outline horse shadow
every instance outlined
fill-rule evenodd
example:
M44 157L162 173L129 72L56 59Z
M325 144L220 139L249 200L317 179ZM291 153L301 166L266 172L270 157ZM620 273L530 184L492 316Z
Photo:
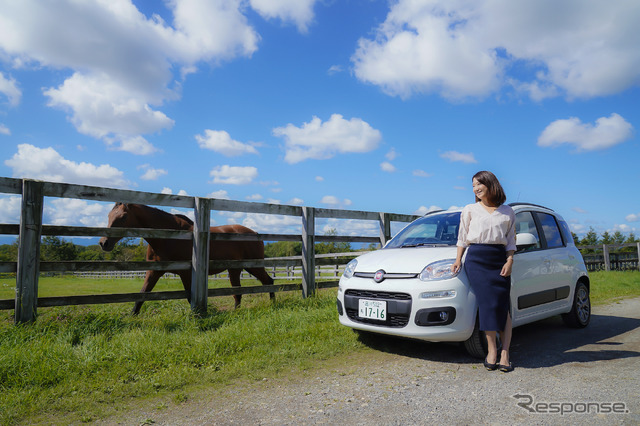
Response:
M566 326L560 316L556 316L514 328L511 346L511 358L517 361L518 368L542 368L577 362L583 363L598 361L640 357L640 351L631 349L628 347L638 348L638 346L627 344L627 348L622 348L625 343L621 341L624 334L640 328L640 319L605 315L592 315L590 324L586 328L578 329ZM363 344L380 351L413 358L438 362L469 364L477 364L478 360L467 354L461 343L428 342L386 335L359 332L359 339Z

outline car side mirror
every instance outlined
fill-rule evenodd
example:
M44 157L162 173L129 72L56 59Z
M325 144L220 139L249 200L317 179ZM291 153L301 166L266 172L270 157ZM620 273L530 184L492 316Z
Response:
M538 240L533 234L529 233L520 233L516 235L516 240L517 252L522 251L530 248L538 244Z

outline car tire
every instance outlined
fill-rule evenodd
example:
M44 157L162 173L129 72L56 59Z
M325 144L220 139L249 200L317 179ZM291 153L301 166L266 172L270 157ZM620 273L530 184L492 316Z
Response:
M477 318L472 335L465 341L463 343L466 350L472 357L480 359L484 359L486 356L488 351L487 346L487 341L485 333L479 329L479 322Z
M562 315L562 318L566 325L576 328L584 328L589 324L591 316L591 308L589 290L585 284L581 282L577 282L574 294L574 299L572 304L572 308L570 312Z

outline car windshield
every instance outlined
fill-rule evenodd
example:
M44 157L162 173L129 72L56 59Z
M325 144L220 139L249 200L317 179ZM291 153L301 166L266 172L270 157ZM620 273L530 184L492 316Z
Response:
M415 221L410 224L397 234L384 248L410 247L440 245L456 245L460 219L460 212L453 212L451 213L443 213L426 216Z

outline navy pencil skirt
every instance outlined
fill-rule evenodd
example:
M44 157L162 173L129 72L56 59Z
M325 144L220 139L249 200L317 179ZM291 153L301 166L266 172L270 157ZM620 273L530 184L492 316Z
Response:
M506 251L504 245L484 244L472 244L468 247L464 265L465 271L472 289L476 296L479 312L479 329L485 331L504 331L510 306L510 277L502 277L500 273L506 261Z

